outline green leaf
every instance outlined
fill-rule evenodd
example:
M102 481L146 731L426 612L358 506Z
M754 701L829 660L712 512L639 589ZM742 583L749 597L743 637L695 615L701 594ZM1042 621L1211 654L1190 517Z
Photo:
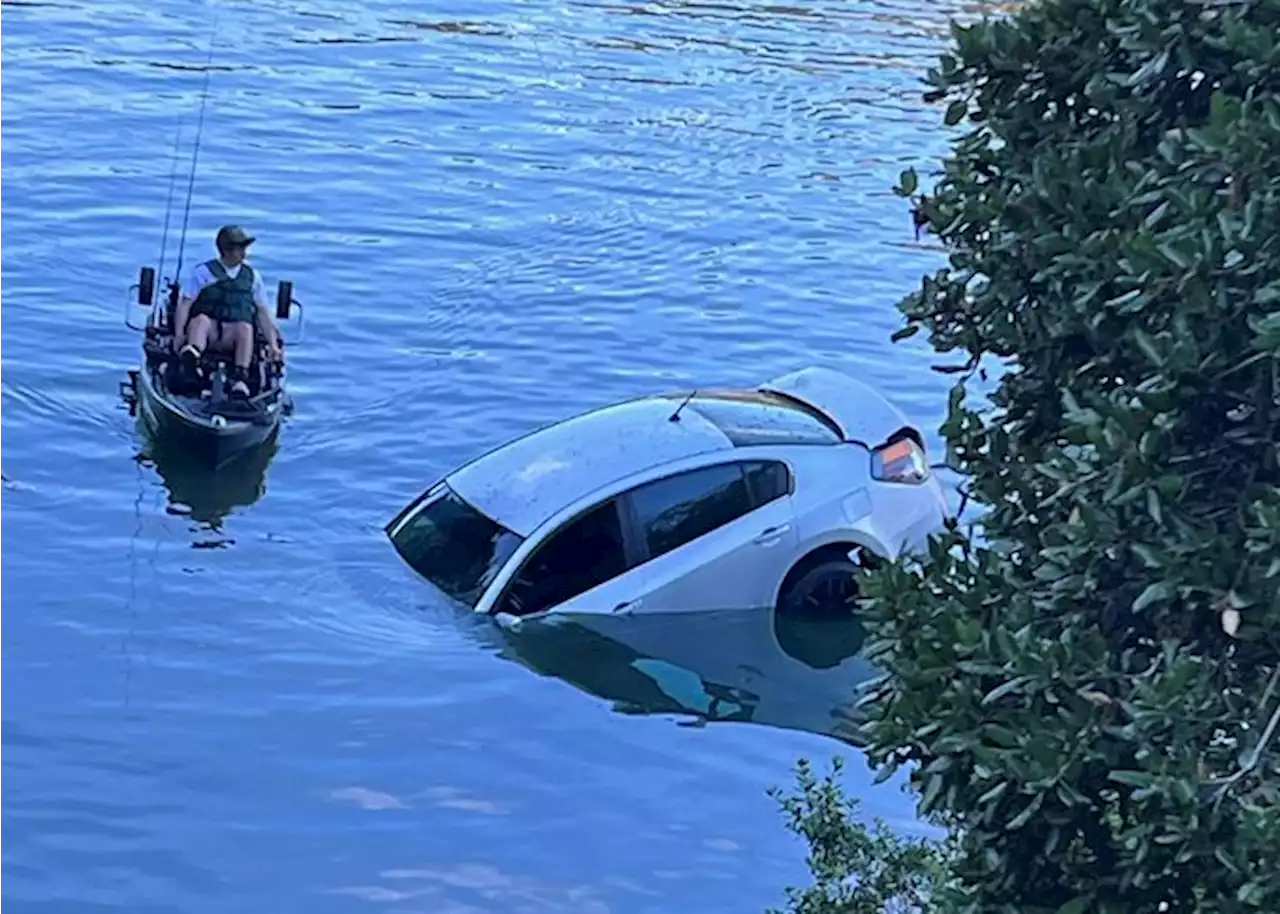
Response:
M1236 893L1237 900L1244 904L1255 905L1259 904L1267 895L1267 890L1263 885L1256 881L1250 881L1240 886Z
M1148 568L1158 568L1163 567L1163 563L1158 555L1152 547L1142 543L1131 543L1130 548Z
M1131 609L1135 612L1141 612L1155 603L1169 601L1176 591L1175 585L1167 581L1159 581L1148 585L1133 602Z
M993 689L985 695L981 702L981 706L988 706L994 703L1004 696L1014 693L1024 685L1031 681L1031 676L1023 675L1008 681Z
M1143 226L1149 230L1153 228L1163 217L1168 210L1170 205L1170 201L1166 200L1157 206L1147 215L1143 221Z
M1162 510L1158 493L1153 487L1146 490L1146 503L1148 512L1151 517L1157 526L1163 525L1163 517Z
M1188 268L1191 262L1181 250L1175 244L1168 242L1158 244L1158 249L1165 258L1179 268L1184 270Z
M983 730L990 740L1005 748L1012 748L1018 746L1020 742L1018 735L1014 730L1000 724L991 723L984 725Z
M1229 97L1220 89L1215 89L1210 97L1209 123L1213 126L1225 126L1227 122L1232 116L1233 107L1230 102Z
M1215 859L1224 867L1234 874L1240 874L1240 868L1223 847L1220 846L1215 848L1214 855Z
M1135 770L1121 770L1110 772L1108 776L1110 780L1130 786L1143 788L1152 786L1156 781L1156 776L1147 772Z
M1153 339L1147 334L1141 330L1134 330L1134 339L1136 344L1143 354L1153 365L1158 367L1162 365L1164 360Z
M1144 289L1134 289L1106 301L1105 306L1118 309L1125 305L1135 301L1144 296Z
M1042 804L1044 795L1039 793L1024 809L1007 824L1006 831L1015 831L1023 827L1039 809Z
M1124 85L1131 87L1139 86L1159 75L1168 65L1171 53L1171 47L1165 47L1124 81Z
M944 782L942 775L938 774L929 777L927 781L925 789L920 802L921 811L926 813L933 808Z
M947 108L945 113L944 120L945 125L949 126L953 126L959 123L963 118L967 111L967 103L963 100L957 100L950 103Z
M1006 792L1010 785L1008 781L1002 781L985 792L977 799L977 806L987 806Z
M1256 350L1280 356L1280 309L1265 317L1249 319L1250 328L1255 332L1253 346ZM1280 291L1279 285L1276 291Z
M1055 914L1084 914L1094 897L1091 893L1078 896L1063 904L1056 910Z

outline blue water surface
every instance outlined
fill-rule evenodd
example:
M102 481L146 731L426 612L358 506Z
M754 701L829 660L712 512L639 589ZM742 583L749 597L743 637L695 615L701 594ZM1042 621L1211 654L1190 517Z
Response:
M3 292L4 900L16 912L575 912L759 912L804 878L803 851L764 790L787 781L795 757L851 756L847 780L867 809L908 832L921 829L897 781L873 789L857 753L833 737L858 663L808 666L781 652L765 619L636 631L637 649L584 661L575 650L514 647L491 626L436 603L400 563L381 532L384 522L439 473L519 432L609 401L672 386L751 383L812 363L862 373L932 432L944 414L948 384L923 340L892 344L897 301L942 259L914 239L905 204L888 190L906 165L932 166L947 147L938 112L920 103L920 78L947 37L947 17L978 9L959 0L814 0L802 3L471 0L427 5L385 1L3 0ZM210 40L214 50L183 264L209 256L217 226L240 221L260 237L252 255L269 283L290 278L305 309L305 337L288 351L296 411L273 450L216 479L141 439L116 390L138 355L138 337L124 326L128 287L142 264L159 265L177 135L179 155L164 272L174 272ZM676 726L694 715L759 724Z

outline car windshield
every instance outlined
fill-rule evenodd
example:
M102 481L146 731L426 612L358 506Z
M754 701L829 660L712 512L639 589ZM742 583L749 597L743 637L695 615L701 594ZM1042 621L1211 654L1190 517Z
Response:
M411 510L408 520L393 528L390 538L401 557L416 571L450 597L472 608L478 603L486 588L524 539L483 515L444 484L423 496L425 505Z

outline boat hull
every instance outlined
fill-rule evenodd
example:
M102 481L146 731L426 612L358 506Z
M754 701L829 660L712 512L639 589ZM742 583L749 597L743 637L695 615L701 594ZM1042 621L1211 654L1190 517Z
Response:
M272 437L278 429L284 411L280 402L269 405L264 413L250 420L213 414L197 399L173 395L159 386L151 372L143 370L135 374L134 383L138 413L149 433L165 439L182 448L200 461L217 466L229 461L238 455L262 444Z

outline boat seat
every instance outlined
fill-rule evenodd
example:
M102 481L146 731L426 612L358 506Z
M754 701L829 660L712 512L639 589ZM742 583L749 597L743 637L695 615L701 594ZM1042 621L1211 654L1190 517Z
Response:
M159 360L172 353L172 332L166 327L148 326L146 330L146 340L144 347L150 355ZM234 352L230 350L218 351L207 349L202 354L202 362L215 365L219 363L232 364ZM254 332L254 344L252 365L263 360L266 350L266 343L260 331L255 327Z
M207 372L201 383L193 385L186 382L176 359L167 360L164 373L166 386L176 393L188 396L197 396L202 392L209 389L213 376ZM256 396L270 386L275 377L275 373L271 365L260 358L255 358L249 369L247 378L251 396ZM221 353L218 358L203 360L206 366L220 362L230 365L230 356L223 358Z
M144 346L148 361L153 368L157 368L163 363L167 363L164 372L166 385L176 393L188 396L197 396L209 387L208 370L222 364L229 368L233 362L234 353L230 351L204 351L201 360L206 369L206 380L194 389L182 380L178 360L173 357L172 336L168 329L153 326L147 328ZM248 373L248 378L251 396L256 396L275 381L276 370L272 364L266 360L266 344L255 327L255 343L253 356Z

